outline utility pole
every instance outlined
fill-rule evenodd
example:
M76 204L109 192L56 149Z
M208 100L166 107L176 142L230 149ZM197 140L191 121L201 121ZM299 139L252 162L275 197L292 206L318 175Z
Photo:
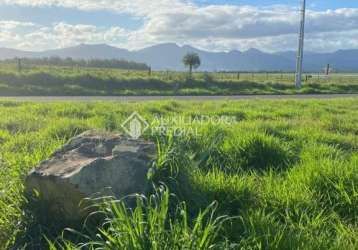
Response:
M295 81L296 88L301 88L302 84L302 73L303 59L304 41L305 21L306 4L306 0L301 0L302 2L302 7L300 13L301 18L300 25L299 44L297 56L296 72Z

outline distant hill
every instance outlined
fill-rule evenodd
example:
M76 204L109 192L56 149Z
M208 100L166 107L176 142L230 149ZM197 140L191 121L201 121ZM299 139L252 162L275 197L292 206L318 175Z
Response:
M210 52L202 50L189 46L179 46L173 43L166 43L157 45L134 51L118 48L104 44L91 45L85 44L67 48L37 52L24 51L6 48L0 48L0 59L8 59L16 57L24 57L35 58L57 56L63 58L70 57L74 59L121 59L149 64L154 70L184 70L182 63L182 59L185 54L189 52L194 52L198 53L202 61L201 70L216 71L224 70L227 71L294 71L295 67L296 53L291 51L272 53L268 53L255 49L251 49L242 52L234 50L229 52ZM304 70L317 72L322 70L329 62L335 71L358 72L358 49L354 50L341 50L331 53L322 53L306 52L304 58Z

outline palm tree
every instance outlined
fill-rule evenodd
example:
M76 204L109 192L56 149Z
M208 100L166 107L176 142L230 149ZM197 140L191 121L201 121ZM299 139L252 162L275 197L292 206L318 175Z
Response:
M200 66L201 62L199 55L195 53L189 53L185 55L183 59L183 64L187 67L189 67L189 72L191 78L192 74L193 69L197 69Z

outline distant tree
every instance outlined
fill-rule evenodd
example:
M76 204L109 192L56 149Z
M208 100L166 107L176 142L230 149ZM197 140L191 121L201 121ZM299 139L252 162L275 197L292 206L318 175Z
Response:
M88 60L80 59L74 59L70 57L64 59L57 56L55 56L48 58L23 58L5 59L4 62L14 62L18 64L19 73L21 70L21 64L24 63L24 65L31 65L62 66L69 67L73 68L76 64L79 67L87 67L104 68L108 68L130 70L148 70L149 66L143 63L139 63L130 61L114 59L92 59Z
M193 69L197 69L200 66L201 62L199 55L195 53L189 53L185 55L183 59L183 64L187 67L189 68L189 73L191 77Z

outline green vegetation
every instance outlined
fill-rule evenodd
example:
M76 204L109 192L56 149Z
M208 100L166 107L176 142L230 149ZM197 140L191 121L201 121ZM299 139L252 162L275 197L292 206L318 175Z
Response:
M358 99L338 99L334 100L271 100L199 102L181 102L171 101L136 103L97 102L93 103L22 103L7 101L0 102L0 227L0 245L2 249L79 249L202 249L265 249L357 249L358 242ZM27 172L65 143L70 137L92 128L120 131L120 125L134 110L150 122L158 115L169 117L176 115L193 116L200 115L234 116L237 122L233 124L196 124L198 134L187 134L180 137L148 133L144 136L158 142L158 159L151 177L157 188L145 198L138 198L136 210L128 211L121 202L108 202L103 209L106 215L105 224L96 230L88 225L85 229L56 231L50 221L42 222L37 220L30 205L23 196L23 182ZM160 183L165 183L166 188L160 187Z
M193 70L193 69L197 69L200 66L201 62L199 55L195 53L187 53L183 58L183 62L184 66L189 68L189 74L191 78Z
M32 95L69 96L84 95L88 96L149 95L236 95L267 94L311 94L315 93L328 94L337 94L358 93L358 75L333 74L328 77L322 76L304 77L303 89L297 90L294 85L294 74L284 73L207 73L203 72L193 73L192 77L182 72L174 72L134 71L113 69L49 66L39 66L23 63L19 74L17 63L7 64L2 63L0 67L0 96Z
M44 57L46 58L21 58L7 59L0 62L3 64L18 64L18 71L21 71L21 65L27 65L32 67L35 66L58 66L76 68L81 67L92 68L90 67L103 68L115 69L132 70L149 70L149 68L146 64L129 61L125 60L109 59L88 59L90 60L68 58L64 59L59 57L48 57L50 58Z

